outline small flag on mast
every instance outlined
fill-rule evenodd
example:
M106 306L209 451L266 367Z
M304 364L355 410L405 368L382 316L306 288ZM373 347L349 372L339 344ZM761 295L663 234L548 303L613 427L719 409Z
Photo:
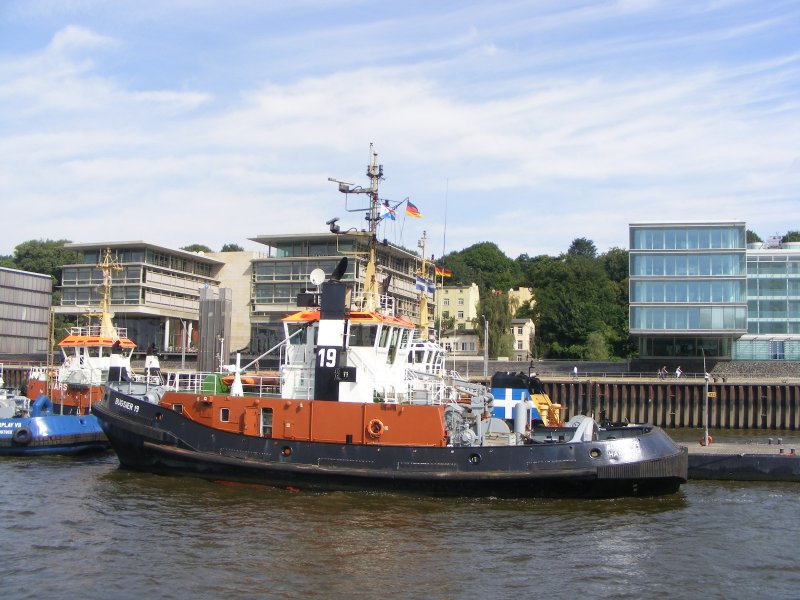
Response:
M396 210L392 208L387 200L384 200L381 206L380 213L381 218L387 218L392 220L396 220Z
M421 214L417 207L410 201L406 198L406 208L405 215L418 218L422 218Z

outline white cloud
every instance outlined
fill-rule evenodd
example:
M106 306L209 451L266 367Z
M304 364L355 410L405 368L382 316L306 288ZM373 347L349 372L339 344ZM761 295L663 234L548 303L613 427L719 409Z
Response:
M94 32L82 27L73 25L70 25L55 33L49 46L50 50L60 53L76 49L95 48L112 45L116 42L111 38Z
M111 235L99 213L113 214L127 228L112 239L143 239L175 247L199 241L213 247L269 233L322 229L332 215L362 223L344 212L344 199L327 180L330 175L363 184L368 142L374 142L387 171L381 194L396 200L410 195L426 217L389 232L410 247L425 228L432 240L443 238L446 199L448 250L494 240L510 255L564 252L575 237L592 238L600 250L627 245L627 223L639 220L741 218L766 232L799 228L800 206L794 194L800 184L797 87L800 60L792 44L733 57L722 54L698 61L697 43L746 43L752 32L730 14L727 24L673 29L650 36L630 26L617 36L609 31L556 39L592 22L621 25L671 9L656 2L625 2L570 9L554 3L534 14L503 2L492 9L466 3L454 12L392 17L355 18L328 24L284 22L286 33L271 29L268 42L242 24L241 62L212 63L218 53L206 46L211 24L190 45L190 26L159 15L175 35L158 39L167 53L156 66L140 58L154 39L135 26L85 24L69 14L41 50L0 55L0 108L7 117L0 125L0 186L12 207L10 233L0 244L0 254L10 253L20 241L43 237L99 242ZM663 52L679 52L686 39L692 39L691 57L676 61ZM236 88L225 87L227 73L252 73ZM759 20L759 33L777 27L772 15ZM680 21L692 21L693 4L677 9ZM184 70L165 77L170 61L178 61ZM427 29L439 27L443 34L433 40ZM260 72L261 59L272 66Z

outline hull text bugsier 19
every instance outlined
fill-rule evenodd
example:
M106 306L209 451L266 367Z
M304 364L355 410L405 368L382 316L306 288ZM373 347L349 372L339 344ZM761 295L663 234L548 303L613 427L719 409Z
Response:
M308 295L300 311L285 317L280 372L268 379L237 370L229 390L218 391L223 378L213 374L186 374L157 387L143 382L110 382L93 408L123 467L163 474L191 475L214 480L247 482L305 490L386 490L430 494L511 497L607 497L671 494L687 481L687 453L660 429L651 425L601 426L588 416L578 416L565 425L561 420L560 406L549 401L535 377L521 375L494 380L512 400L500 408L499 390L472 383L445 369L443 351L428 335L426 314L418 337L416 324L394 313L386 279L379 287L375 267L376 227L381 218L377 187L382 171L373 152L368 171L372 185L365 190L340 183L340 191L369 194L368 231L340 235L361 235L367 248L363 290L356 290L339 280L346 267L346 257L327 281L312 273L312 282L319 286ZM428 305L423 291L420 305ZM423 249L422 276L426 268Z

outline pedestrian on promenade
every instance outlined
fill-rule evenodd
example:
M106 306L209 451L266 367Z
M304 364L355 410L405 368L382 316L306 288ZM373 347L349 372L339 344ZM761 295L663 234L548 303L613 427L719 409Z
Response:
M574 366L573 370L573 374L574 378L578 379L578 367L576 366Z
M680 378L682 375L682 371L680 366L679 365L676 369L675 373L676 379Z

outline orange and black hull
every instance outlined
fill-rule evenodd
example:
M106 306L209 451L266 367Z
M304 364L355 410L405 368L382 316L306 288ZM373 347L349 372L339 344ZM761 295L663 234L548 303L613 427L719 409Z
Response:
M213 480L234 481L308 490L383 490L442 495L517 497L610 497L671 494L677 491L687 476L687 453L656 427L637 437L604 441L506 446L425 446L370 443L337 443L247 435L204 425L174 410L107 387L101 402L92 406L123 467L162 474L197 476Z

